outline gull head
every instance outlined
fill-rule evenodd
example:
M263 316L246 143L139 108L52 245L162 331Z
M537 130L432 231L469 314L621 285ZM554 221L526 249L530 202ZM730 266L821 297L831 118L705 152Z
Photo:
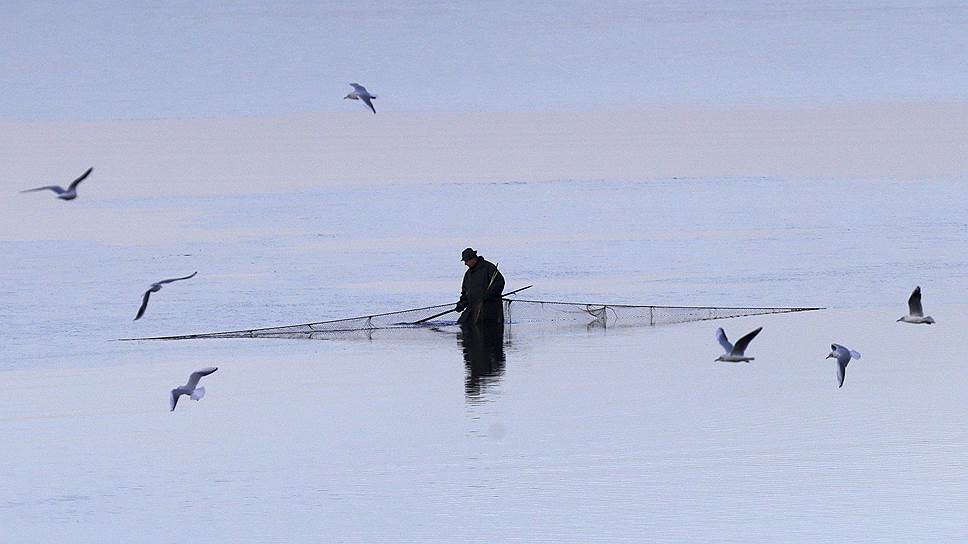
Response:
M358 99L352 92L344 97L344 99L351 99L355 100Z

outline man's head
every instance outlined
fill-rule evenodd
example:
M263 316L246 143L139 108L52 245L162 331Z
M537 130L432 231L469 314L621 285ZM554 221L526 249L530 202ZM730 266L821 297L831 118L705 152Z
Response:
M470 268L476 265L478 261L478 257L477 253L474 249L467 247L462 252L461 259L464 263L464 264Z

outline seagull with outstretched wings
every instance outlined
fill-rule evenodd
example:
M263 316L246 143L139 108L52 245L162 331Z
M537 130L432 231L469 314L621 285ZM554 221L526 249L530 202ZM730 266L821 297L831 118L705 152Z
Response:
M763 327L759 327L739 339L734 345L729 342L723 329L718 327L716 334L717 339L724 350L724 354L715 359L716 361L729 362L748 362L755 359L752 357L745 357L745 351L750 343L761 331Z
M838 344L831 344L831 352L826 358L836 358L838 365L838 374L839 388L843 386L846 368L851 359L861 359L861 354L860 353Z
M22 191L20 193L24 193L48 190L52 191L57 194L57 198L67 201L74 200L77 196L77 186L88 177L93 170L94 167L90 168L72 182L70 184L67 189L65 189L58 185L54 185L39 187Z
M197 387L201 378L211 374L219 369L216 367L207 367L191 373L188 381L185 385L172 389L170 395L170 410L174 411L180 396L187 395L193 400L198 401L205 395L205 387Z
M144 314L146 310L151 293L160 291L163 285L174 282L189 279L197 275L197 271L190 275L183 277L166 279L152 284L144 294L142 303L134 320L140 319Z
M359 100L363 101L371 110L375 114L376 112L372 102L372 100L378 97L369 93L365 87L357 83L350 83L349 85L353 87L354 91L345 96L344 99Z
M914 324L934 324L935 320L930 316L924 316L921 298L921 290L918 285L910 296L908 301L909 311L908 315L903 316L896 321Z

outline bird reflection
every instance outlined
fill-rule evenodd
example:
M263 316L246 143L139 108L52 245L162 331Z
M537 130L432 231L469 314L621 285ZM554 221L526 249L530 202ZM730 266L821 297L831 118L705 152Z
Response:
M476 325L463 325L458 335L458 339L462 349L466 368L465 387L465 394L468 401L478 401L485 400L485 396L489 387L498 382L505 371L505 356L503 339L504 335L504 327L503 323L494 324L488 323Z

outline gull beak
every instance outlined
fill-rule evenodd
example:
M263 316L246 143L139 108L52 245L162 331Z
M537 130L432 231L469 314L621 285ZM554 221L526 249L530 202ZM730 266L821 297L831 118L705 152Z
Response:
M834 354L832 353L830 354L828 354L827 359L834 357Z

